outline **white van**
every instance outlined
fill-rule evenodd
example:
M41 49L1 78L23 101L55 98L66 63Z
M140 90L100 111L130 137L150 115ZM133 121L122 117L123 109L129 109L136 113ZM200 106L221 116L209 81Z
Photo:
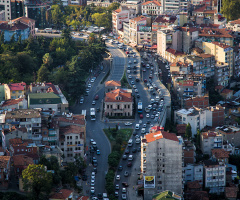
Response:
M128 142L128 146L131 147L133 144L133 142L131 138Z
M158 96L155 97L156 101L159 101L160 97Z
M149 88L150 91L153 91L153 87L151 85Z
M138 137L135 142L137 143L135 144L139 144L141 141L140 137L139 139Z
M133 155L129 155L128 160L128 161L132 161L133 159Z

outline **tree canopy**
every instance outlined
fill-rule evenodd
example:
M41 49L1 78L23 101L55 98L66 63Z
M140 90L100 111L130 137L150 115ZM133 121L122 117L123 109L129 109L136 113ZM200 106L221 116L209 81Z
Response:
M221 11L223 15L228 19L226 20L234 20L240 18L240 1L238 0L223 0L222 5L223 5Z
M23 186L25 191L30 191L31 198L34 200L37 200L46 199L51 190L52 178L52 173L48 172L47 171L44 165L37 165L31 164L33 165L29 165L22 173L23 181Z

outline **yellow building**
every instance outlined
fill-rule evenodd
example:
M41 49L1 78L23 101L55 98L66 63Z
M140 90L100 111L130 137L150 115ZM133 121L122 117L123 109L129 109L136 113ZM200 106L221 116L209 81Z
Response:
M4 84L5 92L5 100L12 99L16 99L21 98L24 94L25 96L26 88L26 83L22 82L20 83L16 83Z
M229 65L230 78L232 75L233 77L234 61L233 52L233 48L232 48L228 45L222 44L224 43L216 42L203 42L203 49L205 53L211 54L215 56L215 60L218 62L224 63L228 63Z

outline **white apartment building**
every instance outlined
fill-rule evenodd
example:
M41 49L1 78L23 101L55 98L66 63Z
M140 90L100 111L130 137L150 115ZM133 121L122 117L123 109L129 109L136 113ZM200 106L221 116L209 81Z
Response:
M225 117L224 112L224 108L219 105L218 105L214 107L209 107L205 109L202 109L195 107L187 109L182 109L175 111L174 118L174 122L180 124L188 124L188 122L191 126L192 133L192 137L196 134L198 129L201 130L206 126L212 126L214 127L222 125L224 121Z
M209 132L202 132L200 136L200 144L202 153L205 154L211 155L211 150L214 149L219 149L223 148L223 135L216 132L207 131Z
M7 21L11 20L11 1L9 0L0 0L0 7L3 7L5 12L5 20Z
M142 14L145 15L153 15L153 16L162 14L162 7L160 2L158 1L149 1L142 3Z
M135 17L136 17L136 10L132 9L129 9L126 7L121 6L120 8L112 12L112 20L113 34L117 35L118 34L118 30L123 29L123 22L129 22L129 20Z
M84 145L85 141L84 137L85 133L85 129L86 128L75 125L67 125L69 126L61 127L60 128L60 137L59 146L61 150L62 150L64 155L64 159L63 162L73 162L75 161L74 157L76 156L84 158Z
M152 200L152 195L167 190L180 194L182 193L183 181L183 175L182 171L183 164L182 141L181 137L177 137L175 134L166 132L159 127L156 126L151 128L150 133L145 135L141 139L141 171L143 176L144 182L144 200ZM154 177L153 180L154 184L148 185L146 184L148 176Z
M226 168L225 164L221 163L221 164L217 161L208 160L204 161L204 184L205 188L209 188L210 189L209 193L215 193L219 194L220 192L224 192L224 191L226 184Z
M21 110L16 110L7 112L5 118L5 124L3 128L10 129L8 128L14 127L12 126L26 128L28 133L28 139L32 139L36 144L41 144L42 139L41 130L41 115L39 110L33 109L19 109Z
M184 168L185 176L185 184L187 184L187 182L199 181L200 184L203 184L203 165L201 164L189 164L191 163L187 164Z
M238 32L240 32L240 19L236 19L238 20L230 21L226 24L226 28L233 31Z

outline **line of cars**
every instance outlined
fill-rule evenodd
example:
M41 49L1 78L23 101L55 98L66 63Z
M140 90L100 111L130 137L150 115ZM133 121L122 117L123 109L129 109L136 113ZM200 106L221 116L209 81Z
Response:
M95 183L97 171L98 161L97 163L97 158L95 157L95 153L96 151L96 155L100 155L101 154L99 148L98 150L97 143L92 139L90 139L90 159L93 166L93 169L91 173L91 181L90 185L91 185L90 191L91 193L92 199L101 199L103 198L103 194L101 193L97 194L97 198L95 195Z

